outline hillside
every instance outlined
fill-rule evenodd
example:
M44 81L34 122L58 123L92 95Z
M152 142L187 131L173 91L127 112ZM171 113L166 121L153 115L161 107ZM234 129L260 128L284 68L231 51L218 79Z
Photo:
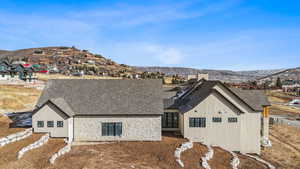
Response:
M11 51L0 50L0 60L9 60L10 62L22 60L31 64L37 64L44 65L50 67L55 66L62 73L66 73L73 69L83 70L91 74L96 74L105 72L110 74L120 72L129 71L133 71L131 67L127 66L128 65L119 64L111 60L106 58L99 54L94 54L86 50L81 50L74 47L69 47L60 46L56 47L47 47L35 48L23 49Z
M8 53L6 52L10 52L5 50L0 50L0 55L3 54Z
M187 68L179 67L133 67L122 64L119 64L98 54L91 53L87 50L82 50L72 47L56 46L58 47L47 47L23 49L12 51L0 50L0 60L9 60L10 62L22 60L31 64L36 64L43 65L51 69L56 68L61 74L69 74L83 70L87 75L99 75L105 73L112 75L119 75L125 72L133 73L138 72L160 72L169 75L174 75L176 74L184 76L191 74L204 73L208 73L211 80L219 80L227 82L242 82L259 79L259 81L272 80L276 80L278 76L283 79L291 79L300 80L300 68L291 69L283 70L285 69L265 70L241 71L220 70Z
M300 79L300 67L295 68L289 69L288 69L280 71L276 73L262 77L258 79L259 82L270 81L271 81L275 82L278 77L282 80L292 80L299 81Z
M257 78L268 75L279 71L281 70L264 70L244 71L239 71L221 70L201 69L188 68L178 67L135 67L137 70L142 71L156 72L160 72L164 73L168 75L173 75L177 74L180 75L185 76L189 74L206 73L208 73L211 80L219 80L229 82L241 82L250 80L254 80Z

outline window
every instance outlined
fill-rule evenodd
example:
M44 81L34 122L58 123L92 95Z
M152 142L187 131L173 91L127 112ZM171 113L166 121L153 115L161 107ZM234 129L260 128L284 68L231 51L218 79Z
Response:
M165 112L162 118L162 127L165 128L178 128L178 113L174 112Z
M120 122L112 122L110 123L102 123L102 136L121 136L122 134L122 123Z
M63 121L57 121L57 127L63 127L64 124Z
M47 121L47 127L54 127L54 121Z
M220 123L222 122L222 118L220 117L213 117L212 120L213 122Z
M40 128L44 127L44 121L37 121L37 127Z
M202 128L206 127L206 118L189 118L189 127L204 127Z
M229 117L228 120L229 123L237 123L237 118L235 117Z

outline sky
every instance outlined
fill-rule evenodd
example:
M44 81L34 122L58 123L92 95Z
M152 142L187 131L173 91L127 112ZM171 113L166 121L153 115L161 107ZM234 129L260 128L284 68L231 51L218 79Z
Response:
M0 49L13 50L26 48L50 46L74 46L80 49L86 49L94 53L98 53L117 62L134 66L158 66L189 67L203 69L247 70L289 68L299 67L300 50L300 1L296 0L166 0L149 0L145 1L137 0L108 0L104 1L86 0L0 0Z

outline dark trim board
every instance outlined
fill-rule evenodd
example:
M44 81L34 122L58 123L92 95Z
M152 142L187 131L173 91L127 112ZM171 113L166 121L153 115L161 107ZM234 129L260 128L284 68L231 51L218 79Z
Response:
M129 115L123 114L100 114L102 115L98 114L86 114L82 115L75 115L73 116L74 118L79 117L87 117L85 118L90 117L109 117L107 118L112 117L130 117L134 116L135 118L135 116L144 117L155 117L164 115L162 114L148 114L150 115L146 114L127 114Z

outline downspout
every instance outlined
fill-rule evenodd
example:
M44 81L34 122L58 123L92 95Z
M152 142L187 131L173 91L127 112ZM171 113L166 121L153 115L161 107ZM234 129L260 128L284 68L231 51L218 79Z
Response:
M73 129L72 133L73 131L72 143L74 140L74 123L75 125L74 121L74 117L76 116L73 116Z

